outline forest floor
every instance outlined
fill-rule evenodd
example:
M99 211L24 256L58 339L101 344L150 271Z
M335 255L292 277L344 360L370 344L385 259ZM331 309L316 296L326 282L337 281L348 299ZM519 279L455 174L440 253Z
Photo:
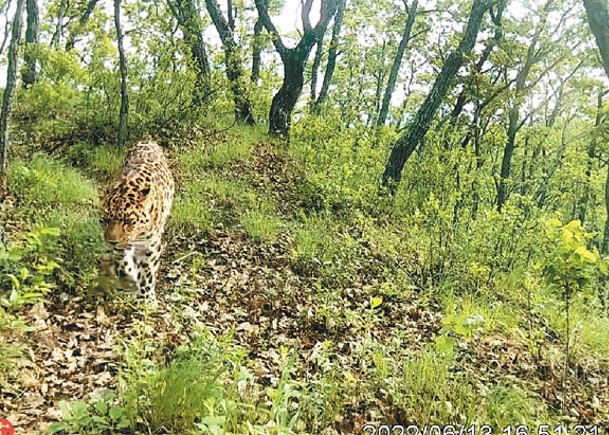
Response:
M234 135L204 131L201 137L171 148L178 188L174 217L168 227L159 287L160 307L153 309L98 295L76 285L77 291L57 288L42 301L20 307L10 322L22 322L23 328L3 326L2 348L16 350L2 365L0 411L14 425L16 434L45 433L50 424L67 421L64 433L104 433L102 417L98 430L92 421L78 423L64 403L77 402L88 404L108 390L119 396L110 402L121 403L141 367L162 371L198 333L233 355L223 365L238 368L236 377L219 381L232 401L266 411L251 414L257 433L363 433L365 424L488 424L499 429L509 424L595 424L609 429L609 363L596 355L578 350L565 374L561 340L540 316L522 317L522 310L499 298L491 305L467 296L445 297L420 283L417 254L387 250L387 245L407 236L402 223L379 217L369 220L318 217L306 192L306 173L297 159L281 145L270 143L257 134L248 135L237 148ZM124 433L184 433L191 433L182 424L188 417L163 422L141 411ZM18 209L24 205L17 192L3 212L10 239L15 239L32 226ZM110 173L91 175L86 167L74 167L99 187ZM219 433L204 425L201 415L195 417L200 433ZM546 334L541 340L530 336L531 324ZM62 267L69 268L71 259L64 253ZM62 160L62 149L51 154ZM230 394L228 384L236 386Z

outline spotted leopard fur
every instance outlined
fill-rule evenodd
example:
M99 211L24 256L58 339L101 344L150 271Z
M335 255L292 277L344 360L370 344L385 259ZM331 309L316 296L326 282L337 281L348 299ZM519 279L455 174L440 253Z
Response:
M122 170L108 188L103 201L102 223L105 231L105 239L111 248L102 262L103 274L116 281L118 287L126 293L144 298L152 302L156 302L155 286L161 253L161 241L166 222L169 216L174 194L174 181L166 158L161 147L153 142L140 142L132 146L127 153Z

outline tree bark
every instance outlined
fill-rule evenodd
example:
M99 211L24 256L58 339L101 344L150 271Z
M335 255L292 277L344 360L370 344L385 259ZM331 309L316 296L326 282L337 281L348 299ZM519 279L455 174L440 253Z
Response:
M254 25L254 33L252 47L253 45L252 56L252 66L250 78L251 82L257 85L260 75L261 56L262 46L261 35L264 25L259 18Z
M205 0L208 11L217 30L224 48L225 57L226 73L233 95L233 99L235 107L235 117L238 121L253 125L255 122L252 111L251 103L248 98L243 80L245 75L242 67L237 44L234 38L232 27L234 23L232 16L232 8L229 3L229 12L228 10L229 21L227 22L215 0Z
M119 118L118 141L118 145L122 147L126 144L128 132L127 130L128 126L129 98L127 84L127 70L126 59L123 42L123 35L120 17L121 13L121 0L114 0L114 17L119 55L119 66L121 78L121 100Z
M600 53L603 66L608 78L609 76L609 10L606 0L584 0L584 4L586 11L589 24L592 32L595 37Z
M274 45L282 60L284 68L284 75L282 86L273 98L269 114L269 135L281 137L287 137L289 133L292 112L303 88L304 82L304 72L307 59L313 46L324 34L328 24L337 9L337 0L321 0L321 16L315 28L310 24L310 16L313 0L305 0L302 10L302 16L304 32L298 44L293 48L287 48L283 42L269 15L266 0L255 0L256 7L260 18L271 37Z
M399 44L397 52L392 65L383 98L381 106L376 123L377 127L383 126L385 124L388 113L391 100L395 87L402 60L410 39L417 12L418 0L414 0L409 8L407 6L408 18L406 22L403 34Z
M66 51L73 49L80 33L92 14L99 0L89 0L85 9L85 10L79 19L78 25L70 34L66 43Z
M593 163L597 153L597 140L596 136L593 136L588 145L587 149L586 180L584 192L580 200L578 218L583 226L584 224L587 213L588 202L592 196L593 189L592 188L592 173ZM603 121L602 109L604 96L609 92L601 89L598 93L597 98L597 106L595 120L595 127L598 127Z
M481 72L484 65L490 56L494 47L497 46L503 37L503 30L501 21L503 13L507 4L507 0L501 0L498 5L495 14L491 8L490 11L495 29L493 37L487 41L479 59L474 68L474 72L469 78L468 82L459 95L457 99L454 107L450 115L452 122L456 121L467 102L467 97L471 87L471 83L475 80L475 76Z
M508 120L507 139L502 160L496 202L498 211L501 211L507 200L509 193L509 180L511 169L511 164L516 142L516 136L518 132L523 125L520 121L520 112L522 96L526 86L526 81L533 65L540 59L535 55L537 44L538 36L537 32L528 48L525 63L522 69L517 76L513 103L508 114Z
M588 20L592 33L594 34L601 57L602 63L607 76L609 77L609 11L608 6L605 0L584 0L584 4L586 11ZM603 238L601 246L601 252L605 254L609 253L609 166L608 164L604 199L607 216L605 222Z
M382 185L392 196L396 193L398 185L401 179L403 167L429 129L436 112L451 86L454 78L462 64L465 57L470 54L473 47L484 15L491 5L491 0L474 0L468 22L462 38L457 49L449 55L430 92L419 109L411 126L402 137L397 140L393 147L382 177Z
M315 54L313 63L311 69L310 104L312 108L316 100L317 84L318 73L321 62L323 51L323 39L321 38L317 41Z
M26 0L27 24L25 38L26 45L24 55L24 61L25 67L22 76L22 80L24 88L27 88L36 82L38 73L35 49L39 41L39 14L37 0Z
M605 221L603 236L601 247L601 253L605 254L609 253L609 216ZM607 174L605 186L605 195L604 193L605 209L608 217L609 215L609 164L607 167Z
M58 50L61 38L63 32L63 22L68 4L67 0L61 0L59 7L56 26L51 41L51 46Z
M320 113L321 109L323 106L328 95L330 86L334 72L338 55L339 36L341 31L344 13L346 5L346 0L339 0L337 6L337 10L335 15L327 61L326 68L322 85L320 92L314 104L313 109L314 113Z
M8 152L10 147L9 134L9 123L17 80L18 60L18 51L22 28L22 19L25 2L25 0L17 0L16 8L13 20L10 45L8 51L7 82L3 95L2 106L2 111L0 114L0 200L6 196L6 168L8 164Z
M196 6L192 0L177 1L171 0L165 0L168 6L183 34L184 40L190 49L192 60L193 58L196 75L196 80L194 96L194 103L199 106L205 104L212 93L210 84L211 68L202 34Z

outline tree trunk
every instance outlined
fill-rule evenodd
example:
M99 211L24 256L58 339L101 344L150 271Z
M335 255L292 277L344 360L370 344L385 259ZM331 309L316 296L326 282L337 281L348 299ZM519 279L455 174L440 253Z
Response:
M128 132L127 130L128 124L129 100L127 85L127 71L126 60L123 42L123 35L120 18L121 12L121 0L114 0L114 17L118 48L119 52L119 66L121 78L121 100L119 118L118 141L118 145L122 147L126 144Z
M497 197L497 207L499 211L501 210L507 200L509 187L508 182L511 170L511 162L515 147L516 136L519 129L518 123L519 117L520 104L515 101L508 115L509 121L508 120L507 140L502 160Z
M26 45L24 55L24 61L25 67L22 76L23 85L26 89L37 81L37 63L35 49L39 41L39 14L37 0L26 0L27 24L25 38Z
M232 8L229 2L229 21L227 22L215 0L205 0L208 11L217 30L223 45L225 56L226 74L230 84L233 95L233 99L235 107L235 117L238 121L253 125L255 124L251 104L247 95L243 80L245 75L242 66L237 45L231 27L234 23L232 20Z
M507 4L507 0L504 0L499 2L497 10L494 14L491 8L492 21L495 26L494 36L487 41L479 59L474 68L474 72L470 77L467 84L460 93L457 99L454 107L450 115L452 122L456 121L465 106L472 82L475 80L475 76L481 72L484 65L488 59L494 47L497 46L500 41L503 37L503 30L501 21L503 12Z
M322 57L323 51L323 39L320 38L316 45L316 49L313 63L311 69L310 104L312 108L316 100L317 84L318 72Z
M63 31L63 22L68 4L67 0L61 0L59 7L56 26L51 41L51 47L58 49Z
M338 55L338 47L340 34L343 20L344 12L346 5L346 0L339 0L333 26L327 63L321 90L314 104L313 109L314 113L320 113L322 107L327 98L331 82L334 72Z
M165 0L183 34L184 40L190 49L196 74L196 79L194 97L194 103L199 106L205 104L212 93L210 83L211 69L206 50L202 34L198 17L198 12L193 0L186 0L178 2L171 0Z
M609 10L606 0L584 0L584 4L586 11L588 20L591 30L595 37L600 53L604 69L609 78Z
M588 145L587 149L586 180L583 194L580 200L578 218L583 226L586 218L588 202L592 196L593 189L592 188L592 173L593 163L596 156L597 142L596 136L593 136ZM595 127L598 127L602 123L603 119L602 113L603 99L604 95L609 91L601 90L598 91L597 100L597 106L595 120Z
M260 18L263 22L265 27L270 34L274 45L282 60L284 67L284 74L282 86L273 98L269 114L269 134L281 137L287 137L289 133L292 112L302 91L304 80L304 72L307 59L314 44L323 37L329 21L335 13L337 5L336 0L322 0L320 18L314 29L310 22L310 13L314 0L305 0L302 9L302 16L304 32L296 47L289 49L285 46L269 15L265 0L255 0L256 7Z
M284 57L283 63L284 67L284 79L281 87L272 100L269 118L269 134L281 137L287 137L289 132L291 120L291 114L302 91L304 83L304 73L308 52L309 51L301 52L294 50L289 50Z
M500 178L497 190L497 197L496 202L498 211L501 211L509 195L509 180L511 169L511 164L516 142L516 136L523 124L519 122L521 102L521 98L526 86L526 81L533 65L539 60L535 53L537 44L538 34L536 34L527 51L527 55L524 66L517 76L513 103L508 115L508 120L507 140L501 164Z
M66 52L74 48L76 41L76 39L89 19L95 8L99 0L89 0L85 9L85 10L79 19L78 27L71 32L66 43Z
M264 25L261 19L258 19L254 26L254 33L252 47L253 45L252 60L252 65L251 74L250 78L251 82L257 85L260 75L261 56L262 46L261 35Z
M18 52L21 35L23 10L24 10L25 0L17 0L16 8L13 20L10 45L8 51L7 82L3 95L2 106L2 111L0 114L0 200L6 196L6 168L8 164L8 153L10 145L9 138L9 123L17 80L18 60Z
M609 217L608 217L605 222L603 237L601 248L601 254L609 254ZM605 193L604 197L607 216L609 216L609 165L607 167L607 176L605 186Z
M411 32L415 21L417 10L418 0L414 0L408 11L408 16L402 36L390 72L376 124L379 127L385 124L388 113L391 100L395 87L402 60L410 39Z
M398 184L401 179L403 167L429 129L436 112L451 86L453 79L461 66L465 57L469 55L475 43L481 22L485 13L492 3L488 0L474 0L468 23L458 48L449 55L430 92L419 109L411 126L402 137L397 140L393 147L382 177L382 185L392 196L396 193Z
M605 0L584 0L584 4L586 11L588 20L591 30L595 37L600 53L604 69L609 78L609 13L608 6ZM609 253L609 164L607 167L607 178L605 186L605 206L607 215L605 223L604 233L601 248L601 252L605 254Z

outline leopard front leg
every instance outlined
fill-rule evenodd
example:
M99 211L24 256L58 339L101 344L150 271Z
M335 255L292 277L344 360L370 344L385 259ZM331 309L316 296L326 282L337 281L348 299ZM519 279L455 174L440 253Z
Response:
M156 278L159 266L161 242L159 238L154 238L147 242L142 244L136 248L135 255L135 264L137 271L137 278L138 296L139 296L151 302L156 302Z

